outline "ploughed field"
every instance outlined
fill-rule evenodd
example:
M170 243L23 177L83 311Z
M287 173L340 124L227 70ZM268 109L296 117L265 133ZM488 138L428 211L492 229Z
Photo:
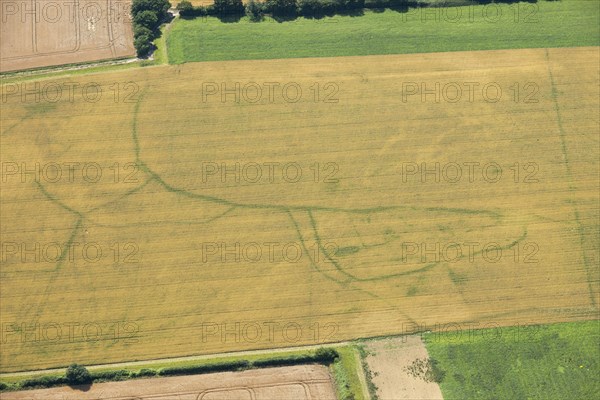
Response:
M319 365L307 365L264 369L239 372L231 372L164 378L148 379L124 382L114 382L95 384L91 387L66 387L6 393L2 395L4 399L53 400L71 400L94 399L119 400L127 398L136 399L193 400L199 399L206 400L228 399L261 400L288 398L307 400L320 399L336 400L334 388L326 367Z
M0 5L1 31L0 51L1 72L118 58L131 57L135 56L131 18L130 14L131 0L80 0L65 2L56 2L44 0L23 1L3 0Z

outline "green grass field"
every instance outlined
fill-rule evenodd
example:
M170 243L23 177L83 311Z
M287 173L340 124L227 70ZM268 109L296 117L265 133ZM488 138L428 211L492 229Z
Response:
M432 333L424 336L430 356L437 361L446 374L441 384L441 388L445 399L574 399L595 399L600 391L600 384L598 380L600 356L599 343L600 338L599 321L588 322L568 323L527 328L519 327L502 328L501 331L485 330L474 331L470 336L467 332L446 334ZM495 336L498 332L502 333L499 338Z
M412 9L405 13L389 10L379 13L367 10L361 17L341 16L327 17L319 20L300 18L293 21L278 23L268 18L260 23L251 23L246 17L235 23L225 23L214 17L176 21L168 35L167 42L170 62L176 64L194 61L206 61L364 55L480 50L581 46L595 46L600 43L599 26L600 5L597 1L567 0L560 2L497 4L447 8Z

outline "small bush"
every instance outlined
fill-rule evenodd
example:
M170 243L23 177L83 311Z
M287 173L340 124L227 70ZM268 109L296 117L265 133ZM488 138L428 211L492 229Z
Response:
M320 348L316 350L315 355L315 359L318 361L327 363L331 363L336 361L339 357L339 355L337 351L331 348Z
M21 382L20 387L28 389L35 388L48 388L63 385L69 383L66 377L60 376L44 376L40 377L27 379Z
M348 11L362 9L365 7L365 0L337 0L338 6L338 10L341 11Z
M271 13L275 17L292 17L296 16L297 12L297 0L266 0L265 5L265 12Z
M18 383L8 383L0 382L0 392L9 391L13 391L21 389Z
M68 383L72 385L76 385L90 383L92 382L92 378L88 370L84 366L73 363L67 368L65 377Z
M131 376L134 377L143 377L154 376L158 375L158 372L156 371L157 370L144 368L135 373L132 373Z
M446 373L439 365L438 361L434 359L430 359L430 377L433 382L440 383L444 380Z
M246 14L249 18L251 22L261 22L264 18L264 4L258 1L251 0L245 6L246 10Z
M113 381L120 381L128 379L131 375L130 371L124 370L116 370L112 371L108 371L96 372L91 374L92 379L94 382Z
M323 13L322 6L322 0L299 0L298 5L298 12L301 16L305 17L309 17L318 16Z
M176 7L177 10L181 12L191 12L193 9L194 8L192 4L187 0L182 0Z
M201 6L193 7L190 9L181 10L179 14L182 18L193 18L201 16L215 15L214 6L210 5L205 7Z
M214 8L216 15L221 16L225 16L242 15L244 12L244 8L242 0L214 0Z

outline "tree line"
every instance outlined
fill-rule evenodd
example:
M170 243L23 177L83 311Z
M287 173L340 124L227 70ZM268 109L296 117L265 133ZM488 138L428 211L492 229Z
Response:
M131 14L133 22L134 44L138 57L144 57L148 55L153 48L152 41L160 35L159 25L169 17L168 11L171 6L169 0L133 0L131 8Z
M364 9L383 9L387 8L400 11L406 11L410 7L427 7L446 4L444 3L434 3L427 0L263 0L250 0L244 5L242 0L214 0L214 5L204 6L194 6L187 0L182 0L177 7L182 18L192 18L200 16L213 16L226 19L240 18L246 14L252 22L261 22L267 14L279 21L293 19L297 17L318 18L339 14L344 15L361 15ZM455 0L447 3L451 5L485 4L494 2L499 3L511 3L521 1L535 2L538 0Z
M262 21L265 15L269 15L278 20L292 19L299 16L313 18L356 12L359 12L366 8L405 8L416 4L415 0L267 0L263 1L257 0L250 0L244 5L242 0L215 0L213 5L205 6L194 6L187 0L182 0L177 7L182 18L191 18L201 16L213 16L222 18L248 16L251 21L256 22Z

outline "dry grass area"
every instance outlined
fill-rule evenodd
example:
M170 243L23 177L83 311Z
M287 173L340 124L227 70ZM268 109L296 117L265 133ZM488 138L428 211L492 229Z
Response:
M598 48L574 48L185 64L66 78L55 83L99 84L103 94L97 102L84 101L80 92L53 103L8 94L2 112L2 221L1 315L7 346L2 346L2 372L65 365L73 361L88 364L307 344L405 332L419 325L469 322L507 325L595 318L598 310ZM437 103L434 95L408 95L424 83L430 88L446 88ZM447 167L437 176L410 172L421 165ZM221 83L232 89L238 81L242 94L221 96ZM13 171L34 168L36 161L44 170L38 177ZM453 103L452 82L463 88L462 98ZM478 83L470 102L465 83ZM79 163L71 180L65 163ZM457 181L452 162L460 165L463 176ZM62 179L56 179L54 163L62 165ZM265 84L275 83L272 103ZM222 164L231 171L221 180L219 170ZM264 88L257 102L254 84ZM262 166L262 177L257 180L255 163ZM498 101L493 101L497 86L503 91ZM235 177L235 163L240 163L239 182ZM19 90L7 83L3 93ZM58 255L54 242L65 244ZM275 170L272 180L266 162ZM303 94L294 102L298 86ZM287 101L280 90L287 87Z
M207 6L213 4L214 4L214 0L189 0L192 5L197 6ZM178 1L174 1L171 3L175 6L180 2ZM245 0L244 3L246 2Z
M1 24L0 59L0 72L84 62L135 56L130 10L131 0L80 0L68 2L49 2L45 0L21 1L2 0L0 11Z
M335 390L327 367L316 365L308 365L252 370L240 372L232 372L164 378L156 378L122 382L101 383L85 387L66 387L7 393L3 393L2 398L8 400L77 400L98 399L109 400L134 399L138 400L149 399L180 400L225 400L229 399L244 400L275 400L286 399L309 400L336 400Z
M369 354L366 359L373 374L373 382L377 387L377 394L380 400L398 400L405 399L416 400L420 399L429 400L442 400L443 398L438 384L423 373L427 368L418 369L414 367L423 365L424 360L428 360L429 356L426 348L420 336L413 335L400 338L386 339L370 342L367 347Z

